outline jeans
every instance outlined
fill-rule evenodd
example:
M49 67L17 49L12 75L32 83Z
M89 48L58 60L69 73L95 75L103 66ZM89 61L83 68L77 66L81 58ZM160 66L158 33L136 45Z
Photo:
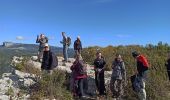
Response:
M63 51L64 59L67 63L68 60L68 46L66 45L63 46Z

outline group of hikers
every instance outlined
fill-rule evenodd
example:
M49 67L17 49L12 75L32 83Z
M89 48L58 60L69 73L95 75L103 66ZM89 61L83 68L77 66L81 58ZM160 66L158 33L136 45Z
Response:
M88 91L87 93L88 88L88 84L87 77L88 79L87 72L87 65L83 59L81 55L82 49L82 44L80 38L80 36L78 36L74 43L75 56L75 60L73 64L70 69L72 70L70 83L72 94L73 92L73 96L83 98L88 98L89 96ZM118 99L118 100L122 98L124 91L125 87L127 84L127 80L125 64L120 54L116 54L116 55L112 63L112 72L110 84L110 89L112 93L112 97ZM132 58L133 56L136 60L137 68L136 74L132 75L131 78L132 87L135 92L138 96L139 100L146 100L146 96L145 84L149 68L149 64L148 61L145 56L135 51L132 52ZM42 62L42 67L41 65L42 71L52 74L52 70L58 66L58 60L55 54L51 51L49 46L48 43L48 38L43 34L41 34L41 35L37 37L36 43L40 43L39 47L38 58L39 61ZM96 59L94 59L94 60L95 82L97 90L97 95L98 93L99 97L103 97L106 95L105 78L104 74L105 72L106 62L104 57L100 51L98 51L100 50L96 51ZM62 34L63 40L59 42L63 45L63 54L64 58L63 62L68 62L68 49L71 44L71 38L66 36L65 32L62 32ZM167 68L169 79L170 81L170 52L168 58L168 59L165 65Z

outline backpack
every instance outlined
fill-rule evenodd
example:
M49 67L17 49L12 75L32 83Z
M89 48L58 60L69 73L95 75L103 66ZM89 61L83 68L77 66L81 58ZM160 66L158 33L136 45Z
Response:
M141 55L136 59L144 64L142 65L148 68L149 66L149 64L146 58L147 57L145 57L142 55Z
M46 41L46 43L48 43L48 39L49 38L45 37Z
M137 92L141 92L139 91L145 87L142 82L139 76L135 75L133 75L132 77L131 75L131 79L132 87L133 91Z
M67 37L67 45L70 46L71 44L71 38L69 37Z
M79 64L79 68L78 70L79 72L78 71L79 75L85 75L86 73L86 67L84 63L79 61L78 64Z

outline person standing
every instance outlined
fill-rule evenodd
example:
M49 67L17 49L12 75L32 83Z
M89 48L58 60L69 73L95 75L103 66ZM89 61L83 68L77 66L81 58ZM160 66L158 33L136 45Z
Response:
M44 46L43 60L42 61L41 70L47 72L47 73L52 74L54 67L55 69L58 65L58 60L55 54L51 51L50 50L49 45L46 43Z
M123 90L123 83L125 87L126 83L126 71L124 62L121 56L121 55L118 54L113 62L112 67L113 70L112 73L110 87L113 94L113 96L111 97L116 98L121 98L121 95L122 97L124 91Z
M81 54L82 48L82 44L80 38L80 36L78 36L76 41L74 43L74 47L75 53L76 55Z
M166 64L165 62L165 66L166 66L169 79L170 82L170 51L168 54L168 58Z
M87 94L86 96L86 91L85 86L87 86L87 84L84 84L86 80L87 76L87 74L86 70L87 70L84 62L81 56L82 55L78 55L77 54L76 59L72 66L71 67L72 73L72 77L71 82L73 83L71 83L73 87L73 91L72 89L74 96L79 96L81 98L88 98Z
M62 44L63 44L63 51L64 61L67 62L68 62L68 47L69 47L71 43L71 39L70 38L66 36L65 32L62 32L62 34L63 40L59 42Z
M136 59L137 65L137 74L135 75L136 77L134 82L135 86L135 89L138 94L139 99L142 100L146 100L146 96L145 83L147 75L147 71L149 70L149 64L146 58L146 57L135 51L133 53L132 51L132 56Z
M99 92L100 97L101 96L105 95L106 90L105 87L105 82L104 75L105 65L106 63L103 57L102 58L102 53L101 52L97 52L96 56L98 57L94 60L94 64L95 76L95 81L97 88Z
M43 34L42 34L39 36L38 34L36 42L37 43L41 44L39 46L38 55L38 59L41 63L42 61L43 55L43 51L45 43L48 43L48 38Z

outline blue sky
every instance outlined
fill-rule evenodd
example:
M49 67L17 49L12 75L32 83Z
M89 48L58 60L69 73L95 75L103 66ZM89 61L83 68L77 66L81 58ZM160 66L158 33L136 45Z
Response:
M55 46L62 46L58 41L62 40L61 33L63 31L74 40L80 34L84 47L97 45L101 46L114 45L120 45L137 44L144 45L149 43L156 44L160 41L170 43L170 37L169 39L170 29L170 0L0 0L0 44L4 41L8 41L26 43L35 43L36 36L41 33L44 33L50 38L49 43Z

